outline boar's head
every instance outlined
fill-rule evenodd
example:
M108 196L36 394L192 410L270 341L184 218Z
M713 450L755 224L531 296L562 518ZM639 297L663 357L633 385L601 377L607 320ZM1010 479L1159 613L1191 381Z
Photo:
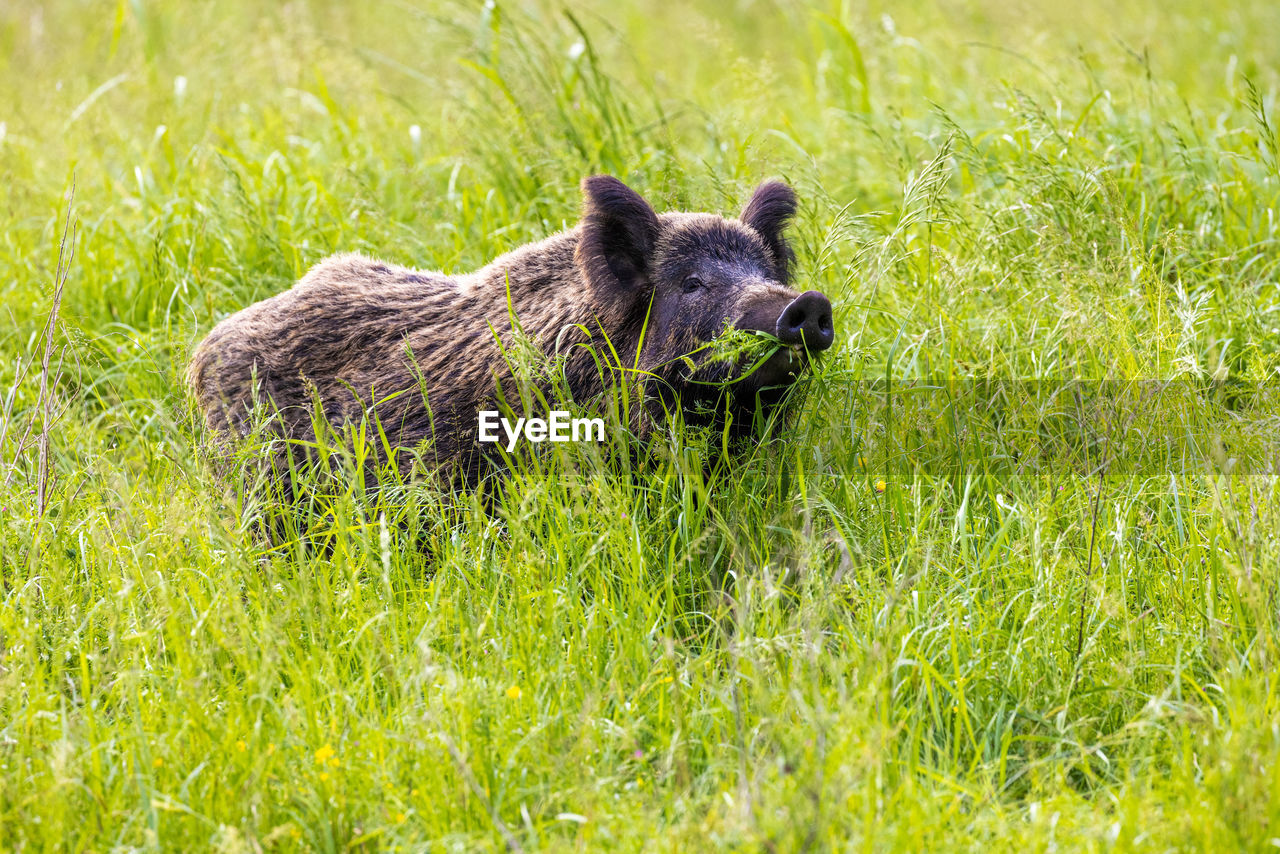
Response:
M657 398L666 408L679 407L688 415L721 411L726 403L744 414L775 405L817 354L830 348L834 340L831 303L817 290L798 291L791 285L795 257L783 232L796 211L796 194L784 183L770 181L759 186L736 220L705 213L656 213L647 201L616 178L598 175L584 180L585 208L576 258L595 303L613 305L623 321L618 331L633 355L639 348L639 366L653 378Z

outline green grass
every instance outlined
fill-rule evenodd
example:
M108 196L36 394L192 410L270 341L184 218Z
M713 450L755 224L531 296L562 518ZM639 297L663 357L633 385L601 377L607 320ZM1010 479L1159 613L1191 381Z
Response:
M0 849L39 850L600 850L1263 850L1280 844L1280 551L1273 392L1280 355L1279 7L1269 2L824 3L761 0L513 5L297 2L285 4L10 0L0 10L0 287L9 319L0 329ZM579 179L612 171L662 207L735 212L762 178L786 177L803 199L794 234L801 282L833 298L838 346L813 377L795 423L732 465L706 472L710 437L677 429L632 469L589 448L518 459L491 512L416 485L375 506L341 480L324 508L323 547L267 548L252 532L263 509L210 469L180 381L190 347L225 314L286 287L328 252L358 250L414 266L460 272L577 220ZM1106 446L1111 416L1053 420L1035 395L991 402L986 378L1123 390L1167 381L1173 402L1111 394L1148 433L1225 432L1238 467ZM40 366L69 191L75 239L43 398ZM1033 465L1016 430L1061 429L1066 453ZM960 403L950 410L910 389L949 383ZM48 428L47 507L34 439Z

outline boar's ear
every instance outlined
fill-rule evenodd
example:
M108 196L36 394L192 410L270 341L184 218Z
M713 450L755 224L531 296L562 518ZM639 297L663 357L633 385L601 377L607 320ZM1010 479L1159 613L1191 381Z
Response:
M782 182L772 181L760 184L738 218L758 233L772 252L778 266L778 279L783 282L788 282L795 257L789 243L782 233L797 210L796 195L790 187Z
M581 235L577 249L577 259L586 276L588 284L600 294L637 296L648 292L647 280L652 252L659 233L659 221L653 209L641 196L613 176L599 175L584 179L582 186L585 201Z

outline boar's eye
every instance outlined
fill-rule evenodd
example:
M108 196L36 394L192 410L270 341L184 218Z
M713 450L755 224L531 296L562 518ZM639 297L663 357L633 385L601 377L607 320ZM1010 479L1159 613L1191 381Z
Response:
M703 281L697 275L692 275L685 278L682 283L682 289L684 293L691 293L704 287Z

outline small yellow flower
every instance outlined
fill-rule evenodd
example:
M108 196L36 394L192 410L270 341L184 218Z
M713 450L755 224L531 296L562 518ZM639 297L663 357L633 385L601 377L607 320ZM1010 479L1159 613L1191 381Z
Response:
M517 684L513 684L505 692L507 697L513 700L519 699L522 695L522 690Z
M163 759L157 756L153 761L153 767L157 769L163 767L164 763Z
M395 816L396 823L404 823L407 818L406 814L402 812L397 812Z
M340 759L336 756L328 760L328 764L330 767L337 768L340 766Z
M326 782L329 778L329 774L326 772L322 772L319 776L320 782Z
M644 777L638 777L635 782L636 788L643 788L645 784Z
M246 741L242 740L238 740L236 743L236 747L239 752L245 752L247 749Z
M874 487L876 494L883 494L887 487L887 485L884 479L880 479L875 482Z
M269 743L267 749L267 755L271 755L275 753L276 747L274 743Z
M314 757L316 762L322 765L335 755L336 752L330 745L326 744L314 752Z
M415 788L411 789L410 796L416 798L419 794L419 790Z

